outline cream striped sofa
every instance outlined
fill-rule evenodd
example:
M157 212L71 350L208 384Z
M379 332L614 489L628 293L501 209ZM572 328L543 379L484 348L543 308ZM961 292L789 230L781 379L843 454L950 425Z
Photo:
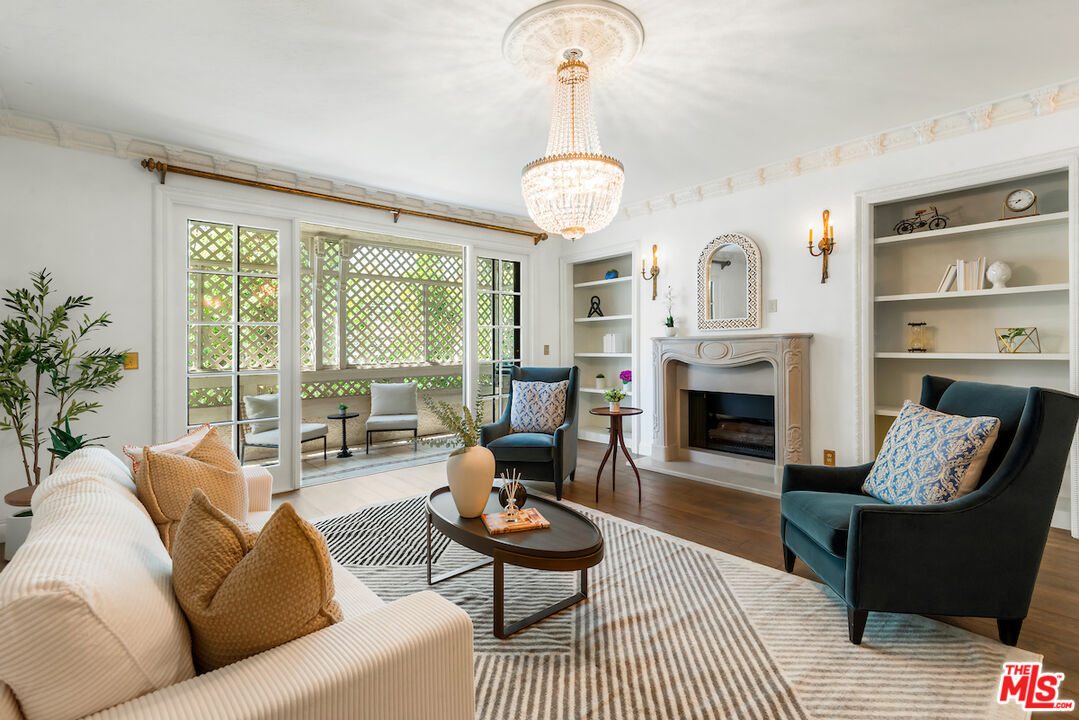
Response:
M338 718L466 720L474 717L472 624L466 613L436 594L424 591L386 605L345 569L335 565L335 590L345 621L211 673L194 675L188 626L171 589L171 561L148 514L137 499L131 473L126 464L102 448L74 452L40 487L33 497L34 520L30 535L0 576L0 719L65 720L90 716L103 720L145 718L207 719ZM269 475L250 476L251 512L269 510Z

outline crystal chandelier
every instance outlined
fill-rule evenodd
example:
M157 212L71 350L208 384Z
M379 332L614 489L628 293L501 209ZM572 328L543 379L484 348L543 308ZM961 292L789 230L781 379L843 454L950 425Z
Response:
M530 218L547 233L558 233L571 241L604 228L612 221L618 210L624 183L624 169L619 161L602 153L591 105L591 90L588 65L581 60L581 50L571 49L564 52L565 61L557 67L551 124L545 156L525 166L522 172L522 190Z

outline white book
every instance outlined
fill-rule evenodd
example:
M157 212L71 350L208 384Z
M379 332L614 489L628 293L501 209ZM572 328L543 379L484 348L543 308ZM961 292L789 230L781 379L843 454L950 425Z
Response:
M957 269L955 264L950 264L945 271L938 286L937 292L940 293L946 292L950 290L956 279Z
M957 259L956 264L957 271L956 284L957 291L962 291L966 290L967 272L966 261L961 259Z

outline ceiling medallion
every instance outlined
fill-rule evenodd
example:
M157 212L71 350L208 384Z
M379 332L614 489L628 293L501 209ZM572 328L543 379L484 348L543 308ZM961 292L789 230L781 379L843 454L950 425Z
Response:
M635 16L623 7L603 0L555 0L524 13L511 24L502 41L505 58L532 76L548 77L555 68L551 124L545 156L526 165L522 172L522 191L530 217L542 230L573 240L606 227L618 212L624 181L623 165L617 160L602 153L591 105L591 73L610 76L634 58L643 44L643 28Z

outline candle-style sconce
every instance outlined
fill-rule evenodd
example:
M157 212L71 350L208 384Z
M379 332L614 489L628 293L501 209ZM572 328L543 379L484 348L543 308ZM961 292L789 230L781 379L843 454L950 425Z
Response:
M658 295L657 284L657 280L660 270L658 266L657 253L657 244L652 246L653 258L652 266L650 269L650 275L646 274L646 262L642 257L642 268L641 273L642 279L646 281L651 280L653 284L653 292L652 301L656 300Z
M828 260L829 256L833 251L835 246L834 235L834 226L829 225L829 220L830 214L828 210L823 210L823 236L817 244L817 252L814 251L813 232L812 228L809 229L809 238L808 247L810 254L814 257L822 257L822 268L821 283L824 284L829 277L828 268Z

